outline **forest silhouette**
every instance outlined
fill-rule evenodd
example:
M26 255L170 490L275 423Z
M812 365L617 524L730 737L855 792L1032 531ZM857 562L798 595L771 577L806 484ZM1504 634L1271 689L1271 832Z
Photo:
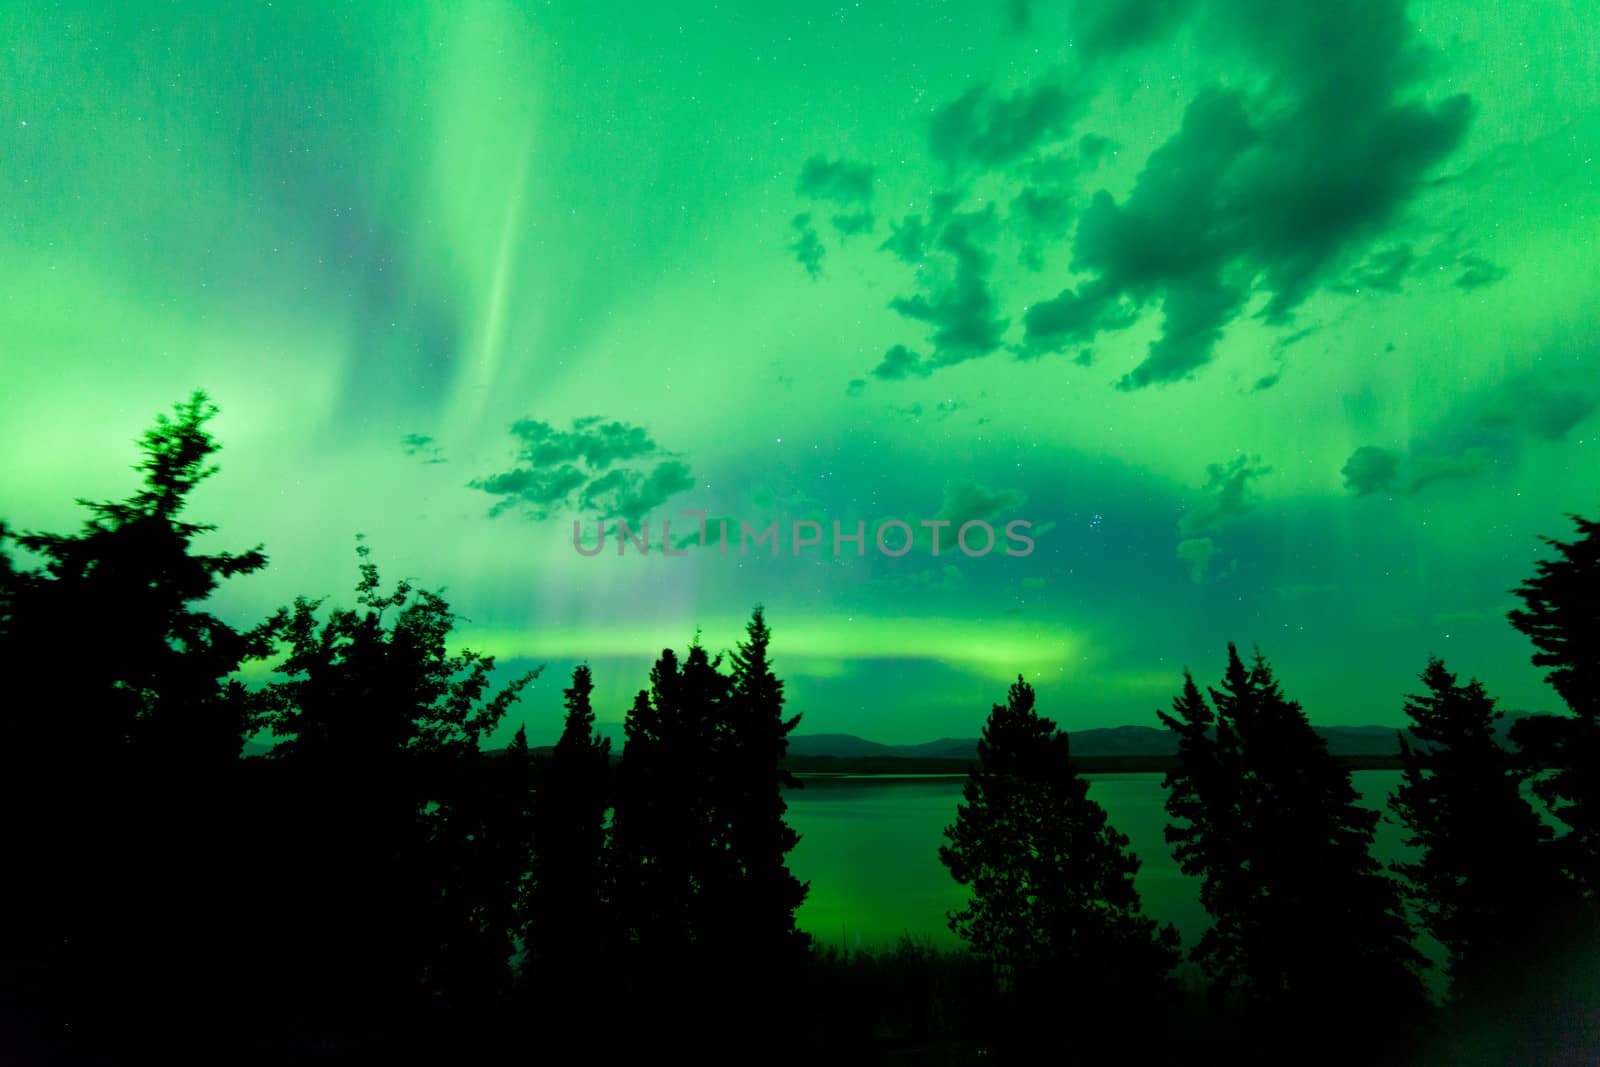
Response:
M1407 862L1384 866L1371 848L1377 821L1263 655L1228 646L1219 684L1203 688L1188 672L1161 723L1177 737L1178 757L1165 778L1169 843L1183 872L1197 879L1210 926L1192 946L1142 912L1135 857L1073 762L1069 736L1041 713L1021 676L991 713L938 857L970 896L948 920L966 948L950 953L908 941L893 949L848 953L812 943L794 919L809 890L787 866L798 837L786 819L786 740L797 724L773 665L774 634L758 606L734 650L662 650L627 713L621 753L597 733L589 667L572 672L559 742L534 751L521 728L503 751L484 747L539 670L497 684L493 658L453 647L454 613L443 597L404 581L389 586L359 539L353 608L303 596L244 631L203 610L222 582L266 568L264 546L204 555L195 542L215 528L186 516L189 493L215 472L210 400L197 392L143 435L140 490L123 502L93 503L76 534L0 531L0 664L7 674L0 767L5 803L0 941L0 1061L23 1063L347 1063L692 1057L704 1062L1155 1063L1196 1056L1238 1063L1595 1063L1600 1040L1600 523L1576 516L1573 541L1551 539L1510 616L1566 711L1518 719L1503 745L1493 697L1431 658L1404 704L1401 782L1388 804L1413 849ZM1430 983L1420 933L1442 946L1441 973ZM271 680L246 686L241 669L271 660ZM267 731L276 743L248 756L245 742Z

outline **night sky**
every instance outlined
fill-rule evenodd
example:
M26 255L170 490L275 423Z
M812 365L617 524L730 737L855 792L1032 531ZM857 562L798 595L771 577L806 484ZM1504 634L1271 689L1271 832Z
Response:
M505 727L554 740L561 686L580 658L594 664L600 719L618 722L662 646L731 646L754 604L764 603L800 733L849 732L892 743L971 735L1019 672L1037 686L1040 710L1068 728L1154 722L1189 668L1214 683L1230 640L1259 646L1316 723L1395 723L1430 653L1486 683L1509 709L1554 709L1505 614L1547 535L1600 508L1600 5L1352 0L1013 0L1009 3L452 3L172 5L0 4L0 358L5 386L0 514L20 529L73 530L82 518L73 500L131 492L138 434L197 387L216 401L221 472L194 495L191 517L220 525L205 547L267 550L267 571L228 583L214 610L244 626L301 593L351 601L359 531L385 576L445 589L465 643L511 666L549 665ZM651 554L579 556L571 529L604 516L651 520ZM820 521L822 546L739 558L736 523ZM687 508L734 519L734 549L661 556L660 520L682 541ZM878 554L870 531L890 519L952 521L936 558L925 534L897 560ZM995 552L971 559L951 546L953 527L978 518L1001 534ZM869 526L865 557L832 558L832 521ZM1033 554L1005 556L1003 526L1032 522Z

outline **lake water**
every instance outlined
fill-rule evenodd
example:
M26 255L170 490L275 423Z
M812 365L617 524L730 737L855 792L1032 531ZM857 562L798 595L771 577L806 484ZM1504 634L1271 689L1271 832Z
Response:
M964 905L967 889L954 881L937 857L945 827L954 821L964 778L937 778L889 780L858 779L808 780L804 789L787 792L790 823L802 836L789 858L794 875L811 883L808 899L797 914L799 925L821 943L851 948L888 946L905 934L953 948L961 943L949 930L944 915ZM1209 922L1198 900L1198 882L1179 872L1162 834L1168 820L1160 773L1089 775L1089 796L1105 808L1112 825L1130 838L1130 848L1143 861L1136 880L1146 914L1177 926L1186 946L1194 944ZM1352 780L1366 806L1383 811L1388 794L1400 783L1399 771L1356 771ZM1378 826L1374 852L1381 862L1400 858L1405 852L1402 829L1387 813Z

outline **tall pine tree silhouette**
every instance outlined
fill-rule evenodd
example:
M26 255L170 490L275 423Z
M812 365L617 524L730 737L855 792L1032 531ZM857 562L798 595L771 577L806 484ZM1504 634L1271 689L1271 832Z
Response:
M245 661L264 654L264 631L240 632L195 606L207 599L224 580L262 570L267 561L259 546L241 553L195 551L196 542L217 527L183 518L190 494L219 469L210 459L221 448L205 426L219 410L198 390L142 435L141 489L122 502L78 502L92 513L81 532L70 535L43 533L7 534L20 546L44 559L44 571L20 572L12 577L11 611L17 616L5 639L11 663L66 667L69 656L78 717L43 717L35 724L45 733L17 741L40 752L72 747L75 762L135 757L179 766L226 765L238 757L251 726L244 686L231 676ZM79 656L57 639L86 625L101 627L93 656Z
M1552 1049L1550 1009L1562 996L1561 982L1547 981L1547 964L1566 935L1573 890L1561 875L1548 844L1552 833L1525 799L1520 788L1527 774L1496 738L1495 723L1502 716L1479 681L1461 685L1440 659L1432 658L1421 676L1426 691L1408 698L1405 706L1415 743L1399 735L1405 771L1389 804L1408 832L1407 844L1417 849L1416 859L1392 865L1402 877L1421 924L1445 948L1451 1010L1441 1030L1452 1038L1449 1062L1542 1062Z
M534 862L525 899L525 969L546 1005L553 998L566 1006L560 1015L570 1014L576 1004L592 996L591 985L604 958L607 941L604 878L606 814L609 803L609 740L594 733L593 684L589 666L579 665L573 673L571 686L564 690L565 719L562 732L552 752L537 762L537 791L533 840ZM568 991L579 993L579 998L568 998Z
M1533 665L1547 669L1546 678L1571 711L1569 716L1533 716L1514 723L1512 736L1534 768L1551 772L1536 779L1534 787L1568 829L1556 843L1566 870L1585 895L1600 906L1600 522L1571 515L1581 536L1569 542L1540 538L1555 554L1536 563L1536 573L1514 591L1525 606L1510 613L1511 624L1534 644Z
M1358 1016L1371 1024L1364 1036L1395 1057L1403 1054L1399 1043L1423 1017L1428 1003L1417 972L1424 961L1413 947L1398 888L1370 853L1379 813L1361 806L1347 770L1334 761L1297 702L1285 698L1266 660L1258 653L1248 669L1230 643L1228 669L1209 709L1191 680L1162 720L1179 734L1179 763L1168 775L1169 838L1182 869L1202 880L1202 900L1215 923L1192 952L1225 1002L1251 1011L1254 1040L1274 1054L1286 1054L1285 1042L1302 1045L1306 1028L1326 1029L1335 1021ZM1328 1030L1319 1053L1335 1058L1352 1053Z
M735 895L739 942L764 957L787 956L796 963L810 941L795 925L795 912L807 895L808 885L796 879L787 866L787 857L800 838L786 821L787 805L782 791L800 784L782 768L790 734L800 720L799 714L784 718L784 683L775 675L770 658L771 631L759 606L746 627L746 637L729 656L731 678L725 739L718 760L727 769L718 777L724 788L717 799L730 850L738 867Z
M783 988L796 978L808 941L793 919L807 888L788 871L786 856L798 838L786 823L782 789L790 780L780 767L797 715L784 719L782 686L769 660L770 633L758 608L723 674L723 657L710 655L697 638L682 659L665 649L652 669L650 688L639 693L627 718L609 855L612 887L627 947L622 960L648 1014L647 1031L683 1036L693 1028L698 1042L716 1041L725 1050L753 1040L768 1041L778 1027Z
M7 809L0 959L0 1001L21 1005L44 1030L88 1053L100 1042L124 1051L167 1044L180 1031L193 1041L239 1017L223 992L235 965L222 949L230 910L237 900L234 774L251 721L250 701L235 671L267 650L264 630L238 631L201 607L223 581L260 571L267 561L259 546L239 553L199 550L214 526L186 518L191 495L213 473L219 445L206 426L218 409L198 390L141 436L140 489L120 502L79 501L91 514L77 534L5 531L4 538L41 560L42 568L5 567L0 653L19 695L30 682L50 705L31 708L14 694L0 745L0 783Z
M1417 860L1394 865L1405 878L1424 926L1449 952L1447 968L1455 993L1498 980L1530 940L1528 934L1548 908L1558 903L1563 890L1545 846L1551 835L1519 790L1525 775L1495 737L1494 724L1502 715L1476 679L1462 686L1441 660L1433 658L1421 676L1426 692L1408 698L1405 707L1416 743L1399 736L1405 771L1390 805L1409 833L1408 844L1419 849Z
M1060 1027L1052 1003L1094 1020L1089 1028L1074 1028L1072 1042L1087 1055L1129 1040L1117 1023L1139 1013L1151 1016L1151 999L1162 992L1177 958L1177 933L1142 915L1134 880L1140 861L1127 850L1128 838L1109 825L1104 809L1088 796L1088 784L1072 766L1068 736L1036 711L1034 690L1020 678L1009 689L1007 704L993 706L979 741L977 764L970 770L954 824L946 828L939 858L959 883L972 887L968 905L949 917L950 926L977 954L992 961L1016 996L1004 1022L1004 1044L1024 1049Z

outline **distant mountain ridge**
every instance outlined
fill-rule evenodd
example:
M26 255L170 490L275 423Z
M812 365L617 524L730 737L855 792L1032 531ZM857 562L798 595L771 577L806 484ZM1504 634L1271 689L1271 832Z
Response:
M852 734L793 734L789 739L789 755L799 757L861 758L866 757L976 759L978 739L945 738L919 744L905 745L882 744ZM1072 754L1081 757L1155 757L1176 755L1178 738L1170 731L1159 727L1127 725L1116 727L1068 731ZM1326 740L1331 756L1394 756L1399 754L1399 727L1369 726L1313 726L1315 731ZM1502 742L1510 723L1528 713L1508 712L1499 724ZM1406 730L1407 741L1415 745L1417 739Z
M943 738L915 744L885 744L848 733L791 734L788 749L789 757L854 759L875 758L968 760L976 759L978 738ZM1068 731L1072 753L1079 757L1167 757L1177 753L1176 736L1164 728L1135 725ZM1327 742L1330 755L1346 757L1386 757L1399 755L1398 728L1374 725L1312 727ZM624 739L621 723L598 723L597 732L611 739L613 759L621 755ZM1504 744L1511 722L1535 713L1508 710L1498 724L1497 734ZM245 756L262 755L272 746L250 740L244 747ZM1417 739L1406 731L1408 741L1415 744ZM535 751L546 751L550 746L535 746Z

